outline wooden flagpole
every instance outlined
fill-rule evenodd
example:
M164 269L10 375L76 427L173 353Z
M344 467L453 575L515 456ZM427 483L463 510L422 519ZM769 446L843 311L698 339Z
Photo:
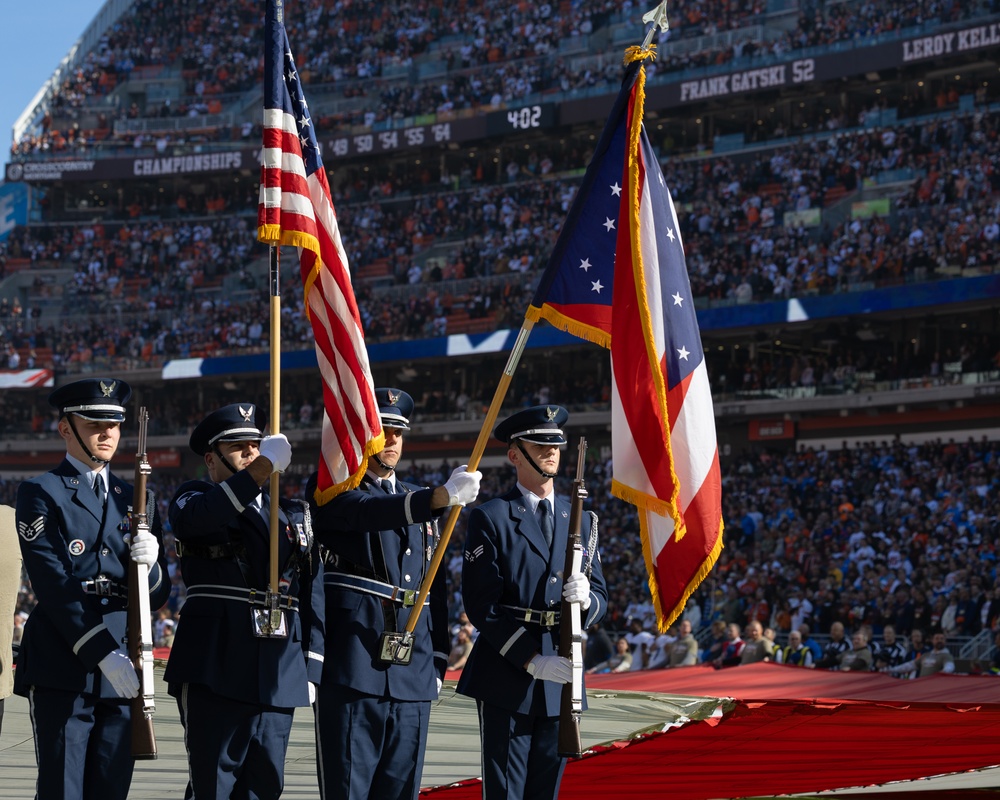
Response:
M477 470L511 381L535 321L525 318L506 365L485 418L468 464L467 471L471 472ZM432 560L422 583L413 609L408 619L405 631L407 637L412 636L424 604L432 584L446 552L449 541L462 508L456 505L451 507Z
M270 248L269 270L270 300L270 430L271 435L280 433L280 398L281 322L279 269L280 265L280 246L273 244ZM279 592L278 513L279 472L273 472L270 476L269 561L270 566L268 591L270 595L276 597Z

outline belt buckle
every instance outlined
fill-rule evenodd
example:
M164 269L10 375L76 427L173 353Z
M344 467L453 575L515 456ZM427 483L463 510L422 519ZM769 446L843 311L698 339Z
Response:
M540 612L541 624L546 627L554 627L556 620L556 611L544 611Z
M413 590L403 590L402 595L402 603L403 607L411 607L415 605L417 591Z
M532 609L524 609L524 614L523 621L528 623L532 622Z
M111 580L104 576L94 579L94 584L95 594L102 597L110 596L111 592Z

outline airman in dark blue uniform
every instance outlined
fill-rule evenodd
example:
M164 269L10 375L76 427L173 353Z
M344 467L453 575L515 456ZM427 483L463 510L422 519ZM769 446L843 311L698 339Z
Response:
M410 664L382 661L382 633L404 631L437 541L436 519L447 506L470 503L477 495L481 474L458 468L443 487L425 488L402 482L395 475L414 404L409 394L395 388L375 389L386 439L385 449L369 458L367 473L358 489L345 492L312 511L317 536L325 552L326 647L337 656L326 661L317 699L317 763L321 796L324 800L416 798L419 791L431 702L438 696L450 648L444 571L438 572L415 629Z
M580 604L582 629L600 621L607 608L607 592L597 552L596 517L587 512L583 519L584 570L563 580L570 511L569 499L555 496L553 482L560 464L560 446L567 444L561 428L569 414L559 406L539 406L516 413L499 424L493 434L508 445L508 458L518 472L516 488L475 508L470 515L463 565L462 592L466 614L480 632L460 679L457 692L477 699L483 750L483 796L488 800L515 798L556 798L565 762L558 754L558 721L562 685L573 678L569 660L558 655L561 600Z
M318 682L322 668L322 619L310 620L310 641L304 641L301 615L322 614L320 564L305 502L280 500L278 539L279 584L275 611L268 598L270 567L269 496L260 489L274 471L282 472L290 462L291 449L284 435L262 436L263 414L251 403L236 403L213 412L194 428L189 446L204 459L210 480L191 480L180 486L168 509L187 592L165 675L171 695L177 698L188 755L190 781L186 797L200 800L231 798L277 799L283 789L285 757L295 708L311 704L310 682Z
M160 542L161 526L152 495L136 500L146 504L151 530L128 541L134 488L110 472L110 463L117 449L131 389L123 380L104 378L77 381L58 388L48 400L61 414L57 429L66 443L66 457L56 469L20 484L16 506L17 529L24 562L38 603L25 624L15 677L15 692L29 698L38 767L37 798L126 800L135 763L130 750L130 698L137 696L140 681L126 651L128 558L149 566L150 607L156 611L166 600L170 586Z

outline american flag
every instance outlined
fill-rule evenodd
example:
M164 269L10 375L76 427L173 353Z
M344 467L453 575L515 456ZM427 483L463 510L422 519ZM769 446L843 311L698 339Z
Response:
M722 548L721 479L711 393L677 218L660 166L642 127L645 74L640 60L631 62L626 78L527 315L532 320L543 318L565 330L611 348L613 493L637 506L651 592L661 630L680 616L688 599L715 563Z
M283 0L268 0L266 22L264 125L260 192L258 211L258 240L273 245L292 245L298 248L306 311L311 322L323 386L324 414L316 499L321 504L345 490L358 485L364 473L368 456L383 449L384 439L361 322L330 191L315 132L284 27Z

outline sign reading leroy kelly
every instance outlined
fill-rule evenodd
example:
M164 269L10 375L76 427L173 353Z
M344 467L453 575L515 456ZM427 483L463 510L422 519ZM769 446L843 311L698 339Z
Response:
M115 179L133 179L154 178L173 175L191 175L229 171L244 168L256 171L258 163L256 150L248 149L179 155L118 158L33 161L9 163L6 168L6 181L32 183L89 181Z
M1000 24L993 23L965 29L941 33L909 40L903 43L903 62L910 62L973 50L983 47L1000 45Z

